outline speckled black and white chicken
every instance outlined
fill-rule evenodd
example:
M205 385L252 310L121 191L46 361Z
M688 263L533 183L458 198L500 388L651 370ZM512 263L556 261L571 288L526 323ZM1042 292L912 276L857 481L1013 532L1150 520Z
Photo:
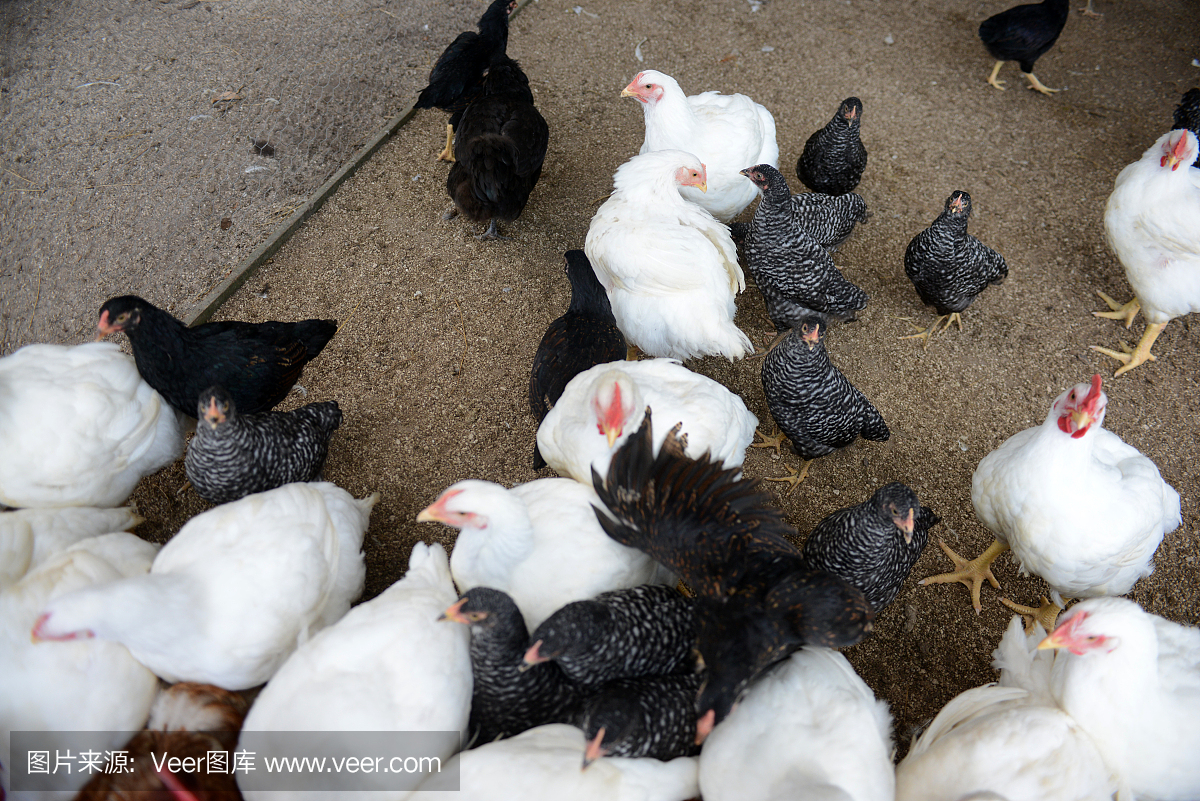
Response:
M891 434L881 415L870 402L830 361L824 346L827 322L818 316L810 316L790 331L765 357L761 373L764 392L769 410L781 432L754 446L779 448L784 436L791 441L794 451L805 461L799 471L789 469L789 477L767 480L788 482L793 489L806 478L812 460L852 444L859 436L872 441L886 441Z
M860 589L878 613L893 601L928 541L929 529L941 520L932 510L921 505L915 493L903 483L890 483L877 490L871 498L858 505L839 510L822 519L808 536L801 552L811 567L832 572Z
M648 757L666 761L681 756L694 756L701 750L696 741L696 698L703 679L699 673L681 674L618 679L608 683L585 700L578 723L588 741L584 759L585 766L598 758L606 756L629 757Z
M862 101L854 96L842 101L837 112L827 124L808 138L796 166L797 177L808 187L816 192L832 195L841 195L852 191L859 183L867 162L867 152L860 139L860 127L863 108Z
M944 332L954 322L962 329L961 314L989 284L1001 284L1009 272L1003 257L967 232L968 219L972 209L971 197L966 191L957 190L946 201L944 210L927 228L912 239L905 252L905 270L924 304L935 308L939 316L932 326L906 338L923 339L927 348L931 337L945 320Z
M474 587L443 613L443 619L468 626L471 632L470 653L474 680L467 742L474 746L513 736L528 729L548 723L572 723L581 712L582 689L569 680L557 665L552 663L528 665L523 660L528 634L521 612L508 594L488 587Z
M523 658L531 666L544 661L554 661L575 683L594 689L613 679L693 671L696 640L695 599L683 595L672 587L659 584L646 585L601 594L592 599L567 604L544 621L530 636L530 645Z
M864 197L852 192L837 196L814 192L803 192L791 195L792 222L794 226L806 232L832 254L849 237L857 223L866 221L870 217ZM730 224L730 233L736 244L742 246L749 226L747 222L735 222Z
M796 223L790 190L783 175L769 164L760 164L742 171L763 194L746 231L743 246L747 264L764 299L768 313L778 332L793 328L815 311L841 321L855 320L857 312L867 306L868 298L865 292L842 276L826 249Z
M213 503L225 503L290 483L320 480L328 449L329 439L342 421L341 411L335 401L315 403L287 412L267 412L240 416L233 401L222 388L214 386L199 396L196 434L189 443L185 460L186 475L200 496Z

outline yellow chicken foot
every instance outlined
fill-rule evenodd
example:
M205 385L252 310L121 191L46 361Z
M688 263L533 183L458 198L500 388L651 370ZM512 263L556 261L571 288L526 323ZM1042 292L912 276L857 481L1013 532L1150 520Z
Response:
M1062 607L1043 596L1041 600L1041 604L1037 609L1018 604L1006 598L1000 598L1000 602L1022 616L1024 620L1026 633L1032 633L1034 623L1040 624L1046 633L1053 631L1058 615L1063 611Z
M1150 352L1155 341L1165 327L1166 323L1161 324L1148 324L1136 348L1131 351L1126 343L1121 343L1122 352L1118 352L1095 345L1089 347L1094 350L1121 361L1125 365L1115 371L1114 377L1118 377L1143 363L1156 360L1155 356Z
M812 460L804 460L800 470L798 471L792 468L787 468L789 475L785 477L773 478L768 476L765 480L773 482L784 482L789 484L790 488L785 494L790 495L800 483L802 483L807 477Z
M752 443L751 447L758 448L773 448L777 456L779 455L783 440L786 438L781 430L774 435L769 437L763 434L756 429L754 433L756 437L761 437L763 441Z
M909 336L900 337L900 339L920 339L924 340L924 349L928 349L933 334L937 333L939 324L940 326L945 320L945 324L940 331L946 331L952 323L956 323L959 330L963 330L962 322L960 313L955 312L949 315L945 315L939 316L929 328L923 329L919 326L910 322L908 324L920 332Z
M1033 73L1022 73L1029 83L1028 88L1039 92L1045 95L1050 95L1062 91L1059 89L1054 89L1044 86Z
M998 74L1005 61L997 61L993 70L987 81L987 83L1004 92L1006 81L998 79Z
M983 580L987 580L995 589L999 589L1000 585L991 571L991 564L997 556L1009 549L1008 545L997 540L992 543L985 552L975 559L970 561L965 560L939 539L938 544L955 565L956 570L952 572L933 576L920 580L920 585L961 582L971 590L972 604L977 614L981 613L980 592Z
M1094 11L1093 6L1093 0L1088 0L1086 7L1079 10L1082 15L1095 18L1103 17L1103 14Z
M1109 307L1111 311L1105 312L1093 312L1093 316L1109 319L1124 320L1126 329L1130 328L1140 309L1140 303L1136 297L1124 305L1120 304L1102 291L1096 291Z
M453 151L454 129L449 123L446 127L447 131L446 142L444 148L438 155L438 160L452 163L456 161Z
M636 345L630 344L627 348L626 360L631 361L638 361L644 356L644 352Z

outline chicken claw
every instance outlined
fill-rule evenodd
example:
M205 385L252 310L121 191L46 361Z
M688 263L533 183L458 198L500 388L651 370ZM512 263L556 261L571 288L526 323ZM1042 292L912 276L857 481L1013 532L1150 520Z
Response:
M929 328L923 329L914 323L909 322L909 325L918 330L917 334L901 337L899 339L920 339L924 340L924 350L928 349L933 334L937 333L939 324L940 326L945 320L945 324L941 329L942 333L948 330L952 323L957 324L959 331L963 330L961 314L956 312L951 314L939 316Z
M1061 90L1047 87L1040 82L1033 73L1022 73L1029 83L1028 88L1048 96Z
M456 161L453 150L454 132L453 126L447 124L447 135L445 147L437 156L438 160L452 163Z
M938 544L955 565L956 571L940 574L922 579L917 583L924 585L928 584L961 582L971 590L972 604L977 614L981 613L980 593L983 580L987 580L996 590L1001 588L991 569L991 564L997 556L1009 549L1008 545L997 540L992 543L985 552L975 559L970 561L964 559L939 539Z
M1093 350L1105 354L1122 362L1124 366L1116 370L1114 377L1118 377L1123 374L1146 362L1155 361L1156 357L1150 352L1153 345L1166 324L1148 324L1143 335L1135 349L1131 349L1125 342L1121 343L1122 353L1094 345L1089 347Z
M783 441L786 437L781 430L772 436L768 436L764 435L756 429L754 433L756 437L761 437L763 441L752 443L751 447L758 448L773 448L777 456L780 455L780 451Z
M1124 320L1126 329L1130 328L1140 309L1140 303L1136 297L1124 305L1120 304L1102 291L1096 291L1109 307L1111 311L1105 312L1093 312L1093 316L1117 320Z
M1000 598L1001 603L1021 615L1024 619L1026 633L1031 634L1035 623L1041 625L1045 632L1053 631L1058 616L1064 608L1042 596L1041 604L1037 609L1018 604L1006 598Z
M792 468L787 468L789 475L785 477L780 477L776 478L768 477L765 480L773 482L784 482L789 484L791 488L784 494L789 495L794 492L795 488L807 478L809 468L813 460L804 460L800 470L798 471ZM763 445L758 446L763 448Z

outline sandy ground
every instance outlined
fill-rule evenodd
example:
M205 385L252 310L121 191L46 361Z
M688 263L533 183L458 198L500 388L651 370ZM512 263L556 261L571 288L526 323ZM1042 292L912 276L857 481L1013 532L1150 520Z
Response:
M834 363L879 407L893 433L889 443L860 443L814 463L808 482L779 501L800 533L836 509L863 500L884 482L904 481L944 518L934 533L970 557L992 541L971 511L970 478L980 459L1015 432L1041 422L1059 391L1100 372L1109 396L1107 426L1153 459L1183 498L1183 525L1163 540L1154 571L1131 595L1155 614L1194 624L1200 604L1197 539L1200 469L1194 460L1200 429L1196 369L1200 340L1195 318L1172 321L1155 346L1158 361L1111 381L1114 363L1086 346L1134 340L1142 331L1092 317L1098 289L1125 300L1131 293L1104 239L1101 215L1115 175L1166 130L1180 95L1200 80L1193 2L1098 3L1098 20L1073 13L1057 46L1036 64L1039 78L1063 92L1048 98L1025 90L1013 64L1006 66L1007 92L983 83L992 64L975 35L978 23L1005 3L871 0L695 3L537 0L514 19L508 52L522 62L552 132L541 182L521 218L506 229L511 241L479 243L479 226L460 219L444 222L446 165L436 162L446 118L425 111L401 131L217 314L220 318L253 320L337 317L343 328L301 380L308 394L288 404L337 399L346 415L325 474L357 495L380 491L367 543L369 597L399 578L415 540L451 542L450 530L413 519L447 485L470 476L510 485L539 477L530 467L535 425L525 397L531 359L546 325L566 308L569 292L561 268L563 250L582 246L589 222L618 165L638 151L643 131L641 109L618 92L638 70L654 67L674 76L689 94L711 89L748 94L771 109L777 121L782 167L798 191L792 168L805 140L851 94L864 100L863 139L871 157L860 188L874 216L836 253L835 262L872 297L859 323L834 329L826 342ZM845 652L869 684L892 706L899 742L958 692L993 679L991 653L1011 616L988 586L977 617L962 586L919 587L916 580L950 567L932 544L869 640ZM969 190L975 203L970 231L1007 257L1009 281L986 291L964 315L965 329L938 336L928 350L899 338L932 321L903 272L903 250L957 188ZM182 464L144 482L135 495L148 537L162 540L206 505L183 486ZM736 390L769 431L758 364L709 358L688 365ZM71 307L82 339L98 305L97 286L59 281L57 301ZM1013 558L1003 555L994 569L1008 598L1032 604L1047 590L1040 579L1019 576ZM738 323L757 341L771 328L753 286L738 298ZM752 449L744 468L749 477L781 476L797 457ZM202 282L143 289L154 302L181 304L209 287ZM107 293L138 289L108 281ZM69 330L47 338L78 342Z

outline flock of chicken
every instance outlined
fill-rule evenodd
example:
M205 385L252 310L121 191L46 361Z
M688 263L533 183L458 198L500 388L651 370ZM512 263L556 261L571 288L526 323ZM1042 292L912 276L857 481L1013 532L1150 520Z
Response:
M1151 571L1158 543L1181 523L1180 499L1151 461L1102 427L1107 399L1099 375L1060 394L1042 424L1016 434L978 464L971 503L997 543L970 563L944 547L958 569L925 582L964 581L976 607L993 559L1007 549L1052 589L1027 634L1016 617L994 653L1001 679L951 700L894 767L890 713L834 649L860 641L899 591L939 518L898 482L820 522L797 549L798 535L759 485L740 476L746 448L792 446L805 463L784 480L796 487L816 459L861 438L887 440L884 418L829 360L822 339L866 306L868 296L841 275L831 256L868 212L855 189L868 161L858 133L863 103L852 97L807 142L795 172L813 192L792 195L780 170L772 114L743 95L686 95L671 76L647 69L621 92L643 104L647 134L640 153L622 166L580 249L565 254L572 306L546 331L530 372L529 405L540 421L533 460L559 474L510 488L479 479L450 485L417 518L459 529L452 552L418 543L405 576L376 598L352 608L364 585L363 537L377 496L358 499L320 477L332 435L342 420L336 402L271 412L338 329L334 321L186 326L139 297L113 297L99 311L98 335L127 334L132 359L111 343L28 346L0 360L0 452L40 454L38 459L0 459L0 569L0 780L19 799L7 745L12 731L105 731L102 749L179 754L232 749L231 739L202 731L243 728L257 755L285 754L288 731L461 731L435 755L458 766L462 797L615 799L1078 799L1200 797L1200 631L1154 617L1120 596ZM448 192L461 212L489 226L518 217L539 177L549 134L519 66L505 54L511 0L494 0L478 26L447 47L417 105L450 110ZM1118 177L1104 223L1137 297L1107 314L1130 323L1140 307L1150 324L1120 371L1142 364L1167 320L1200 309L1200 257L1180 235L1200 213L1199 90L1188 92L1176 125ZM915 336L928 341L1008 271L1003 258L966 232L972 198L959 190L905 252L905 271L939 319ZM779 335L761 354L764 392L780 433L767 438L740 397L680 363L705 354L752 359L753 343L734 323L735 295L746 287L739 248ZM184 462L190 483L214 507L192 519L161 549L126 532L141 520L124 503L139 480L182 455L187 418L196 421ZM188 799L218 792L277 798L243 775L147 768L91 777L83 798L150 788ZM1038 53L999 49L987 36L1013 21L980 27L991 52L1031 72ZM389 789L392 799L410 794L365 773L355 790ZM432 799L444 797L439 775L420 775ZM751 221L726 225L759 198ZM267 683L250 704L235 692ZM76 774L58 788L79 789L89 776Z

